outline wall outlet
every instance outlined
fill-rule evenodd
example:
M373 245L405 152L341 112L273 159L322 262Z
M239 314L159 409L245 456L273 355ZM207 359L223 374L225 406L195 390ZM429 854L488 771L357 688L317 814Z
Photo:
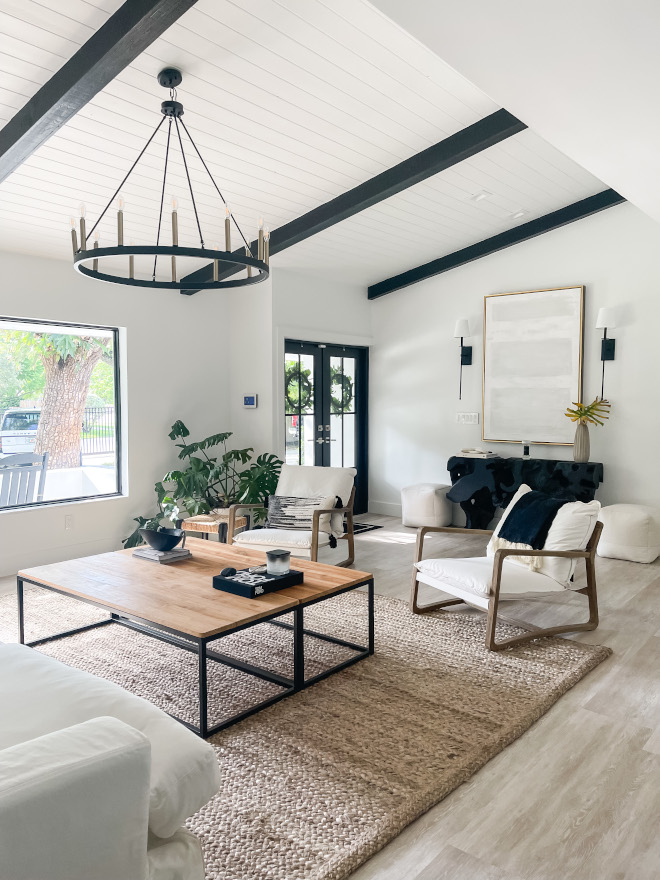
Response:
M71 515L65 515L64 522L64 526L65 530L72 530L73 528L73 516Z
M468 424L475 425L479 424L479 413L457 412L457 422L460 424Z

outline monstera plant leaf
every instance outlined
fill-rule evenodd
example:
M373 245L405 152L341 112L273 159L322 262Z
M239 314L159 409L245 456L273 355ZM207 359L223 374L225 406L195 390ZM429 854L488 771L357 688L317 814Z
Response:
M179 460L186 463L170 471L154 486L159 510L153 517L136 517L138 526L124 542L126 547L138 546L142 541L137 531L148 523L156 527L166 518L174 522L182 518L204 514L217 507L226 507L236 502L255 503L264 500L275 491L283 461L273 454L262 454L252 463L253 448L228 449L227 444L232 432L219 432L194 443L176 443ZM172 441L185 440L191 434L182 420L177 420L172 426L169 436ZM221 448L214 456L209 453L217 447Z

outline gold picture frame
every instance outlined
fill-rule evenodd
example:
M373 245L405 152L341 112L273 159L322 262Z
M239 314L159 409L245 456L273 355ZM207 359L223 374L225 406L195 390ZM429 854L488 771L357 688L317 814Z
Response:
M528 442L534 444L572 446L574 427L563 415L567 406L582 399L584 307L585 285L573 285L563 287L492 294L484 296L482 400L482 440L489 442Z

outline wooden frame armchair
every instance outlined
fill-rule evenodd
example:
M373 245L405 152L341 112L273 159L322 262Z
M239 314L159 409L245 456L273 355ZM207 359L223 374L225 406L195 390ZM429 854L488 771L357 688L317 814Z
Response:
M420 606L418 602L419 578L420 573L415 564L423 560L424 537L431 532L436 532L453 534L492 535L493 531L452 527L423 527L418 529L411 587L410 610L415 614L436 610L463 603L476 607L487 612L488 618L485 644L488 650L498 651L539 638L571 632L595 630L599 622L595 568L596 551L603 525L597 522L585 550L556 551L546 550L498 549L494 555L490 589L487 596L474 595L466 598L464 590L459 590L461 597ZM498 612L501 597L504 560L510 556L530 556L585 559L587 587L569 592L585 594L588 599L589 618L587 622L541 628L528 623L502 616ZM496 641L496 628L498 620L518 626L528 631L526 635L518 636L501 641ZM451 584L443 582L432 586L453 595Z
M255 550L265 550L277 547L291 551L291 555L317 562L320 548L333 543L333 533L338 542L344 538L348 543L348 558L334 564L345 569L355 561L355 532L353 522L353 504L355 500L355 488L354 481L356 472L354 468L329 468L283 465L282 472L275 494L306 498L318 496L348 498L348 502L342 507L326 507L313 510L311 529L254 529L235 534L237 517L243 512L265 509L265 504L233 504L229 509L229 520L227 524L227 543ZM330 526L323 527L320 520L324 516L331 516ZM337 521L341 518L346 524L346 533L341 533Z

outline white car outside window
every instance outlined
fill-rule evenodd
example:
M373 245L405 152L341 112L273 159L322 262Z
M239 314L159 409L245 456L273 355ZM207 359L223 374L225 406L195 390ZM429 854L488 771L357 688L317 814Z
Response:
M2 456L34 452L37 431L41 410L13 408L4 413L0 427L0 452Z

